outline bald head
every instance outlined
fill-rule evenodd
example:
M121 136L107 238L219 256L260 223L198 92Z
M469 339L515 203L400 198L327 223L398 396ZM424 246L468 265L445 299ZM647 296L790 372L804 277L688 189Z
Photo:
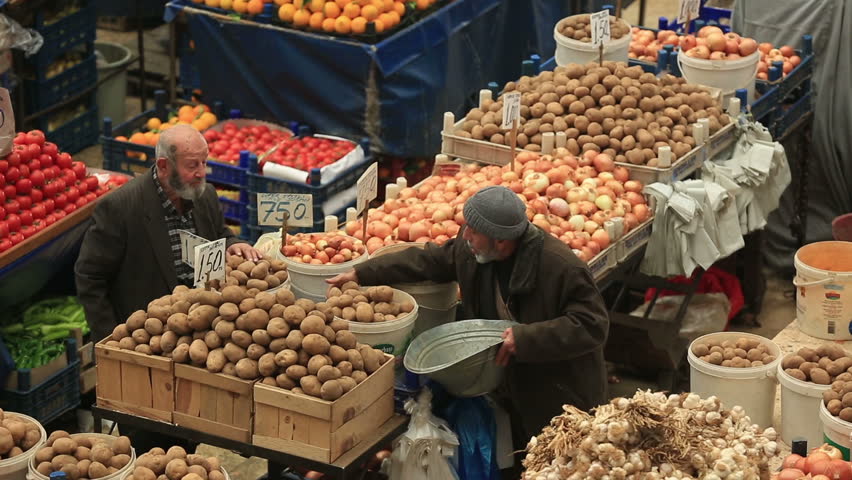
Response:
M165 189L183 199L194 200L200 197L205 188L206 162L208 151L207 143L203 136L192 125L178 124L162 132L156 147L156 163L159 178Z
M179 156L186 152L199 152L204 151L204 156L206 159L207 145L206 141L199 131L190 125L184 124L178 124L160 133L156 149L156 155L157 159L164 158L170 161L174 164Z

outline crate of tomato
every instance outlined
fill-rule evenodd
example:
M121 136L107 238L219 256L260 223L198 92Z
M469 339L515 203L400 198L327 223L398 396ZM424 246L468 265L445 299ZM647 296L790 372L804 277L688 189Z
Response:
M272 148L278 143L293 137L293 132L289 129L276 124L260 120L238 118L221 122L207 129L203 134L208 144L209 151L208 155L207 174L208 179L216 183L229 185L241 188L246 185L247 166L240 163L240 151L247 151L257 156L261 156Z

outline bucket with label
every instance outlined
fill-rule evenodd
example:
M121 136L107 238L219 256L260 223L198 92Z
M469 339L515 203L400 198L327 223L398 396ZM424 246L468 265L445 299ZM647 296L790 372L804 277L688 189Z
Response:
M793 280L796 290L797 319L800 329L805 333L814 337L832 340L852 340L852 242L835 241L814 242L801 248L797 252L794 259L796 274Z

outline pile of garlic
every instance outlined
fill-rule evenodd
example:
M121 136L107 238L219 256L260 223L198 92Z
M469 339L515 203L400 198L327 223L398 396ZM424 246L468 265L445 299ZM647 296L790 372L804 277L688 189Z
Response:
M702 399L697 394L666 395L660 392L638 391L631 399L619 398L597 408L592 416L566 404L563 415L555 417L539 436L532 438L528 445L523 480L639 479L646 480L668 480L700 478L707 480L754 480L767 476L769 459L777 455L776 431L770 427L763 431L752 423L741 407L723 410L717 397Z

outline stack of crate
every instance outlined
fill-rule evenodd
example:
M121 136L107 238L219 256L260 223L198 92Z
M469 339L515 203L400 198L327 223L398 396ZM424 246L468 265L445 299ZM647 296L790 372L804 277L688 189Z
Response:
M94 44L96 33L96 11L92 0L73 0L69 1L53 1L36 12L32 27L44 37L44 44L36 54L26 60L24 91L27 112L31 115L37 112L49 111L37 119L32 126L45 132L47 139L59 145L63 151L75 153L97 142L99 129L96 96L97 68ZM75 100L64 106L49 110L77 95Z

